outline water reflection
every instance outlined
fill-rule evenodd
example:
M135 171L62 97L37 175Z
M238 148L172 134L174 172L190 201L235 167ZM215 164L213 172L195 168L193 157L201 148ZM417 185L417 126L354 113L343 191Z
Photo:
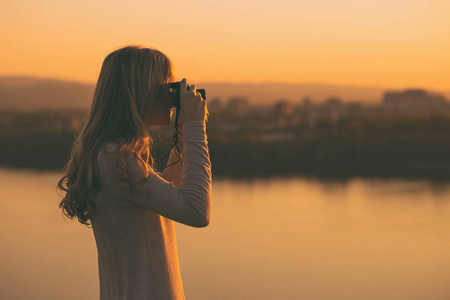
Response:
M421 181L356 179L347 181L322 181L292 177L255 180L215 180L213 186L213 207L210 227L199 229L176 224L178 249L185 293L188 299L450 299L450 217L450 184ZM57 208L58 198L55 186L61 174L0 169L0 216L1 240L0 299L98 299L98 280L95 242L91 231L74 222L65 222ZM74 285L81 294L72 293Z

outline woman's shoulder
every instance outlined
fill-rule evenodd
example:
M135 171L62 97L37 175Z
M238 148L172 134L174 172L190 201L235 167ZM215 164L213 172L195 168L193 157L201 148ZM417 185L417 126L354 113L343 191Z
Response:
M99 153L99 165L107 163L111 168L111 163L116 161L118 158L123 163L125 163L127 169L131 172L142 173L146 174L148 166L142 158L134 152L124 151L123 156L117 155L121 151L120 144L112 142L107 142L101 149Z
M98 155L97 159L99 164L101 165L101 162L106 159L107 156L111 156L110 154L118 153L119 147L119 145L115 143L109 142L108 142L101 147L98 153Z
M98 153L97 160L98 165L100 168L100 170L112 169L112 166L116 164L113 162L116 158L116 154L118 153L118 145L113 143L107 143L101 147Z
M112 142L108 142L102 147L101 152L117 152L119 149L119 144L117 143Z
M117 154L122 151L121 144L114 142L105 142L107 143L103 144L98 153L98 159L100 162L101 157L116 157Z

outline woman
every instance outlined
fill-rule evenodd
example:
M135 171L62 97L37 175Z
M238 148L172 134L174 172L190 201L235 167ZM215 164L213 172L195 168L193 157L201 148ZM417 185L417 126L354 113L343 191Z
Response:
M211 169L206 132L207 112L206 102L192 85L187 90L187 82L184 78L180 83L179 146L182 156L175 147L171 150L167 167L162 174L154 171L154 161L150 154L152 141L148 133L149 126L170 126L173 103L173 93L168 84L174 80L174 69L169 59L159 51L139 46L128 46L110 53L104 60L96 87L92 106L77 136L68 162L64 169L65 175L58 183L58 187L66 192L60 204L64 214L71 219L76 218L84 225L92 225L97 245L101 300L126 299L185 299L179 268L174 221L195 227L204 227L209 224L211 211Z

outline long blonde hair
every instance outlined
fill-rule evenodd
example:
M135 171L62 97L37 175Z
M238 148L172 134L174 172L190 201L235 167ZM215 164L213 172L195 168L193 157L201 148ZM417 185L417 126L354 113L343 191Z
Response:
M134 152L153 168L155 163L150 153L153 140L149 135L147 127L150 107L151 103L156 100L162 84L175 80L173 66L169 58L157 50L136 45L129 45L112 52L104 59L95 90L92 105L76 134L74 142L69 159L63 170L64 176L58 181L57 188L67 192L59 205L64 215L72 220L75 216L81 224L89 225L89 219L95 212L95 203L92 199L101 189L97 160L99 152L106 143L113 142L119 145L118 158L116 170L121 184L128 185L128 177L126 168L125 157L125 152Z

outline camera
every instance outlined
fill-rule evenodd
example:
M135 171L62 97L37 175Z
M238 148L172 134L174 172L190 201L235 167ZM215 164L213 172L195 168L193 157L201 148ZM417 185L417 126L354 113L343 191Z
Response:
M169 87L175 91L173 95L173 107L178 107L180 104L180 82L174 82L169 84ZM203 99L206 100L206 94L204 89L196 89L196 91L200 93ZM188 83L187 88L189 91L189 85Z

